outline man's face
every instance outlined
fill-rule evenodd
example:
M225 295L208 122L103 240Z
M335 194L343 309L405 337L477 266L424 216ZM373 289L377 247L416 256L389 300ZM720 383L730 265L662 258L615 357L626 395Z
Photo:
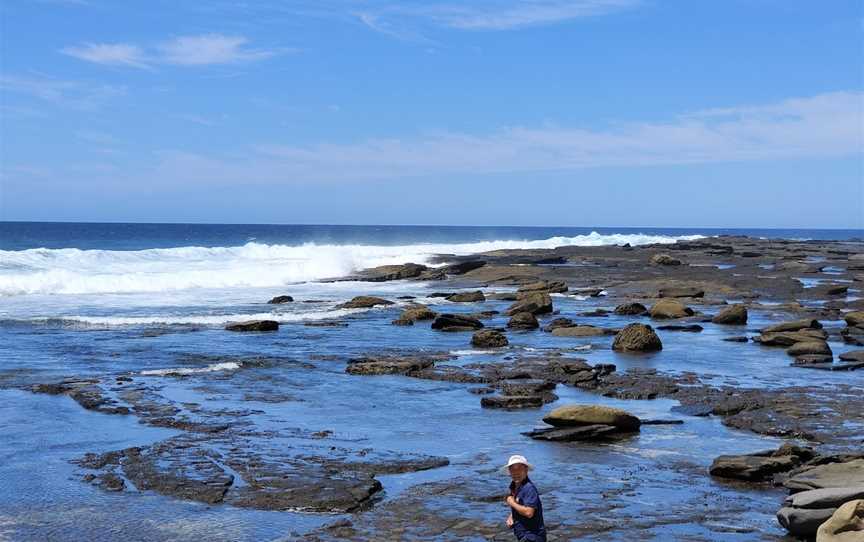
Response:
M519 483L523 481L527 476L527 467L522 464L515 464L508 467L509 472L513 481Z

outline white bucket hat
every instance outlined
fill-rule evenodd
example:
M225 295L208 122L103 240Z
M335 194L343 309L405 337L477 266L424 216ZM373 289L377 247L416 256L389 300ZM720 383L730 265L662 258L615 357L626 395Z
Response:
M507 472L510 466L517 464L522 464L526 466L528 470L533 469L533 465L530 464L524 456L520 455L511 455L506 465L502 467L502 471Z

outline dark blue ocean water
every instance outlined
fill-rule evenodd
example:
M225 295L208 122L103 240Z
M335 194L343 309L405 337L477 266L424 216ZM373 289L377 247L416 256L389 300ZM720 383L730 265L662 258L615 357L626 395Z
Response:
M572 237L596 232L602 235L620 234L629 235L641 234L663 236L704 235L743 235L772 238L842 240L864 237L863 230L768 229L634 228L570 227L454 226L363 226L345 225L187 224L85 223L0 222L0 250L18 250L41 247L118 250L134 250L188 246L216 247L242 245L250 241L269 244L301 244L305 243L336 244L403 245L421 243L461 243L498 240L538 240L559 236Z

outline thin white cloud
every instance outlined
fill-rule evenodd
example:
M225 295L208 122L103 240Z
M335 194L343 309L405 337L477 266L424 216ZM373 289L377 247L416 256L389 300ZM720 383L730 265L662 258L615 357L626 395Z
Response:
M248 47L248 39L238 35L210 34L177 37L146 48L132 43L86 43L82 45L69 46L59 50L63 54L96 64L145 68L161 64L188 66L197 66L251 62L268 58L281 53L291 52L293 49L255 49Z
M40 75L32 76L0 75L0 90L7 93L23 94L51 103L76 109L96 109L110 99L127 93L125 87L113 85L97 84L80 81L60 80Z
M422 176L461 175L568 170L597 167L670 165L847 156L864 154L864 92L834 92L806 98L789 99L774 104L699 111L656 123L625 122L603 129L556 127L511 127L486 135L447 132L410 138L371 139L351 144L324 143L312 146L265 144L256 146L253 153L228 159L178 152L163 153L157 177L190 182L256 182L265 183L399 179Z
M81 45L65 47L60 52L66 55L90 62L105 65L128 66L142 68L147 67L148 63L143 50L136 45L120 43L112 44L86 43Z

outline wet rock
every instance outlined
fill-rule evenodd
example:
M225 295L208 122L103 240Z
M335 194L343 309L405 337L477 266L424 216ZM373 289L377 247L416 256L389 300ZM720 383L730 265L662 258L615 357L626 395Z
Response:
M651 318L658 319L676 319L694 315L694 311L680 302L674 299L661 299L651 307L650 312Z
M484 266L487 262L483 260L469 260L449 265L444 267L443 270L446 274L453 275L461 275L469 272Z
M758 337L754 338L754 341L764 346L779 346L788 347L800 342L826 341L827 337L827 333L822 330L807 329L795 332L772 332L764 333Z
M630 302L619 305L614 309L614 313L620 315L643 315L647 313L648 309L643 304L636 302Z
M243 332L252 332L275 331L279 329L279 323L274 320L251 320L247 321L230 323L224 327L227 331Z
M864 541L864 499L859 498L845 503L836 510L833 515L820 526L817 531L817 542L859 542Z
M787 354L794 357L796 356L813 355L831 355L833 354L827 343L823 341L807 341L795 343L786 350Z
M568 287L566 283L562 281L540 281L532 283L520 287L517 291L519 293L540 292L551 293L562 293L567 291Z
M668 266L679 266L683 263L679 260L674 258L667 254L658 254L651 257L651 262L653 265Z
M610 425L622 430L638 431L641 421L635 416L621 409L598 405L582 405L574 404L556 408L543 418L544 422L555 427L568 427L600 424L601 425Z
M268 304L282 304L292 302L294 301L293 297L289 295L281 295L271 298L268 302Z
M777 521L793 536L801 538L812 538L815 534L819 527L833 515L834 509L800 509L788 507L783 507L777 513Z
M500 383L502 394L507 396L534 395L541 395L553 391L556 386L555 382L539 379L515 379L513 380L505 380Z
M378 297L370 296L357 296L350 300L340 305L336 308L348 309L361 308L369 308L379 306L393 305L394 302Z
M512 301L517 301L518 297L517 293L513 292L500 292L487 295L487 299L497 300Z
M571 289L570 292L573 295L577 295L593 297L598 297L602 295L606 288L590 287L585 287L583 288Z
M658 330L669 331L694 332L699 332L703 331L703 327L697 324L681 325L674 324L676 325L665 325L656 327Z
M717 477L756 482L771 480L776 473L787 472L815 456L810 448L789 447L782 447L778 450L772 450L750 454L738 455L722 455L716 458L709 469L711 475Z
M563 317L559 317L554 319L542 329L546 332L551 332L557 328L564 327L572 327L576 325L571 319Z
M838 295L845 295L848 290L848 285L832 284L829 285L825 285L822 289L825 295L833 296Z
M717 315L712 318L712 322L716 324L727 325L743 325L747 323L748 317L747 307L742 304L737 304L728 307L720 311Z
M819 354L809 354L805 355L798 355L793 363L795 365L805 365L814 364L833 363L833 356L829 355Z
M391 324L398 326L413 326L414 324L414 320L404 318L400 317L391 321Z
M848 326L853 327L860 327L864 328L864 311L854 311L845 314L844 319Z
M821 329L822 325L816 319L799 319L799 320L783 322L762 329L762 334L782 332L795 332L808 329Z
M405 309L393 323L399 325L412 325L415 321L432 320L437 316L437 313L424 305L414 305Z
M838 356L840 360L846 361L859 362L864 362L864 350L856 350L842 353Z
M850 461L830 463L807 468L786 480L783 485L793 491L804 491L812 489L833 488L864 487L864 459L854 459Z
M620 429L611 425L593 424L580 426L559 428L555 427L547 428L542 428L523 433L524 435L536 440L540 440L556 442L590 441L604 439L621 433Z
M851 500L864 499L864 486L854 487L829 488L809 490L796 493L787 497L783 505L795 508L813 509L828 508L836 508Z
M511 317L506 326L511 329L528 330L538 329L539 323L536 317L531 312L518 312Z
M547 292L532 292L521 297L507 310L507 314L511 316L521 312L529 312L536 315L551 313L553 309L552 299Z
M364 270L352 279L370 282L381 282L406 279L419 277L422 273L428 269L426 265L412 263L397 265L386 265Z
M586 317L608 317L609 311L602 309L595 309L595 310L583 312L579 313L579 316Z
M686 287L680 286L678 287L669 287L660 289L658 293L658 298L703 298L705 293L702 289L691 287Z
M374 375L397 374L407 375L407 374L431 367L434 363L440 359L436 357L388 355L380 356L365 356L350 360L346 368L346 373L354 375Z
M542 396L520 395L515 396L486 396L481 398L481 407L486 408L518 409L525 408L539 408L544 404L544 400Z
M480 320L488 319L493 318L499 314L499 311L493 310L485 310L487 311L482 311L469 313L464 316L466 316Z
M575 325L577 326L558 327L554 328L551 332L552 335L558 337L592 337L616 334L614 330L587 325Z
M471 331L483 328L484 324L478 319L456 314L440 314L433 322L431 326L433 329L450 332L465 331Z
M485 329L474 332L471 341L472 346L480 348L495 348L507 346L509 342L506 336L502 333L498 331L489 329Z
M452 302L478 302L485 301L485 296L482 291L478 290L476 291L455 293L448 296L445 299Z
M735 336L731 337L727 337L722 340L726 342L730 342L745 343L749 341L749 340L747 336Z
M612 348L616 351L631 352L650 352L662 350L662 342L650 325L634 323L627 326L620 331L616 336L613 342Z

